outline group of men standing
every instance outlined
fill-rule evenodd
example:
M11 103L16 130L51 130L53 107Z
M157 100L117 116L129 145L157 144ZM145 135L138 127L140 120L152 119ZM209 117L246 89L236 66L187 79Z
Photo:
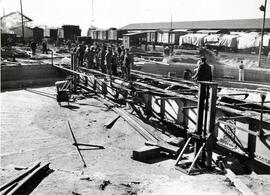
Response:
M86 67L92 69L101 69L102 72L107 74L116 76L118 75L117 68L118 67L120 67L121 72L121 76L127 79L131 78L130 77L130 70L134 60L133 61L133 56L130 54L129 49L125 49L122 45L122 47L118 46L119 47L113 46L107 46L104 44L100 46L101 45L89 45L87 46L83 43L76 48L74 50L77 60L79 66L84 66L84 62L86 62Z
M37 42L34 40L32 40L30 44L31 49L32 51L32 55L35 55L36 53L37 46ZM48 50L49 51L47 47L47 43L44 39L44 41L42 41L42 53L44 54L48 54Z

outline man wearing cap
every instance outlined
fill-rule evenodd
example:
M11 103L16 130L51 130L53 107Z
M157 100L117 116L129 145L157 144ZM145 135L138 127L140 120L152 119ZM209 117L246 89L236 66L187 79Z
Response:
M206 59L205 57L201 57L201 63L200 63L197 71L193 77L192 78L197 81L212 81L212 77L211 66L206 63Z

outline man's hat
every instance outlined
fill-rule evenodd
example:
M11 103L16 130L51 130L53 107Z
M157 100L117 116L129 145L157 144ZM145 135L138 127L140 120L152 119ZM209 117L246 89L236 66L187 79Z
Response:
M205 56L201 56L200 58L202 61L206 61L207 58Z

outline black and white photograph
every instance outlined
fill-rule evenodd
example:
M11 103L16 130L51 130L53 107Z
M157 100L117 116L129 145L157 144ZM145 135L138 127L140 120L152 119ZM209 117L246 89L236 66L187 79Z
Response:
M0 195L187 195L270 195L270 5L268 0L7 0L0 0L1 47L0 140Z

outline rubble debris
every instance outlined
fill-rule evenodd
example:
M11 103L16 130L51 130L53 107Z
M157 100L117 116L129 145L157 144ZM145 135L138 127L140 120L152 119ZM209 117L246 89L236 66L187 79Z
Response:
M24 170L29 169L27 167L19 166L15 166L14 169L17 170Z
M82 194L72 191L72 195L80 195Z
M100 184L100 188L101 190L105 190L106 187L110 184L111 184L110 180L103 180L103 182L104 183Z
M80 179L80 180L93 181L90 177L83 177L81 178Z

